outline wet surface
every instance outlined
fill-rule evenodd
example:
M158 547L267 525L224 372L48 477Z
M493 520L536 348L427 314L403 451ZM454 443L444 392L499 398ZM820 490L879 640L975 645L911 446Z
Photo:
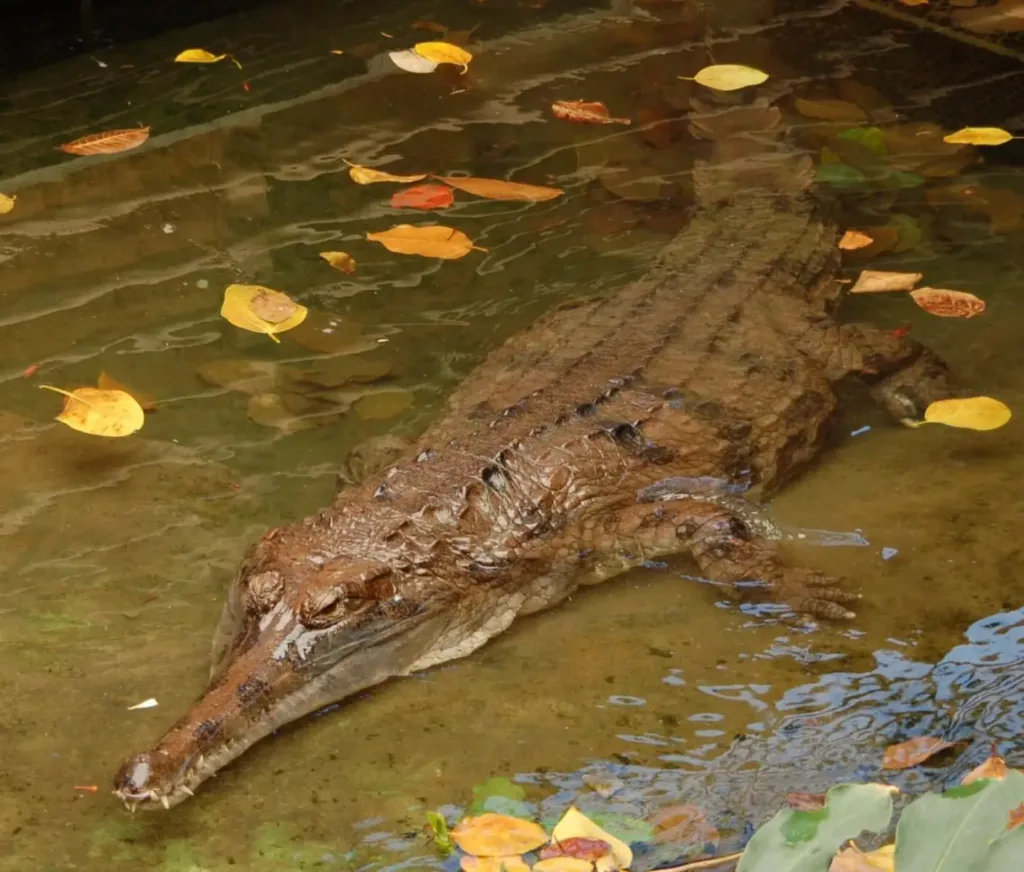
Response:
M43 69L12 83L0 122L1 192L18 194L14 212L0 218L0 474L0 869L270 869L439 865L421 834L425 808L465 806L473 785L495 774L519 779L543 818L568 804L646 819L663 806L695 802L733 843L793 790L820 790L841 779L876 777L884 745L921 733L971 741L954 767L921 767L896 780L916 789L943 784L998 744L1011 763L1022 764L1024 621L1020 594L1021 460L1017 422L993 433L894 427L860 396L848 399L840 448L772 503L772 518L787 526L861 532L870 544L860 548L789 547L795 560L854 579L866 600L853 626L804 631L736 607L680 566L644 569L523 622L468 660L381 688L264 741L172 813L129 817L107 792L112 772L129 752L148 746L201 690L222 593L247 544L269 526L303 516L328 501L346 454L372 436L414 434L442 410L445 396L488 350L558 302L622 287L686 221L695 142L683 122L694 84L677 79L713 60L758 65L805 99L844 98L842 80L879 83L903 58L886 19L872 41L851 43L861 19L806 56L807 15L733 3L708 36L687 4L648 5L622 17L597 7L449 4L369 13L312 4L307 17L266 10ZM858 222L902 226L901 249L849 264L924 271L928 284L974 292L988 301L985 315L968 321L935 319L898 294L851 299L842 315L912 332L937 350L971 388L1024 409L1019 346L1023 175L1012 163L989 158L896 190L882 181L822 186ZM345 160L401 172L461 172L565 187L567 197L541 204L493 203L460 196L442 219L490 250L447 263L390 254L363 237L397 222L388 186L354 186ZM101 371L159 400L140 435L99 441L52 422L60 400L36 384L93 385ZM274 343L217 317L224 285L241 279L284 290L313 310L307 324ZM435 36L410 26L426 17L472 34L470 73L396 74L381 53ZM93 131L151 124L144 147L112 157L71 158L53 147ZM550 119L553 99L601 99L632 128L576 127ZM190 46L233 52L244 66L181 67L168 60ZM787 121L820 160L823 132L784 103ZM902 92L888 97L913 120L944 122ZM342 249L359 262L352 276L331 269L317 253ZM585 775L623 782L609 799L586 787ZM1002 123L990 104L979 123ZM152 695L158 708L127 711ZM398 221L430 220L405 209Z

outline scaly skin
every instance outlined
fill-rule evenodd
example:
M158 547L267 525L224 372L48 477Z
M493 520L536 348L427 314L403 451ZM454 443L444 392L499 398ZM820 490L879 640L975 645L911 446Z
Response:
M855 325L838 325L830 315L838 299L836 228L803 191L802 169L776 161L764 177L736 179L714 167L697 170L697 212L648 275L609 298L565 305L493 353L451 400L452 411L386 472L338 494L332 505L307 520L272 530L251 549L231 589L214 645L214 665L208 690L151 750L127 761L116 776L115 791L130 807L177 804L205 778L279 726L376 683L469 654L522 615L557 604L580 585L611 577L648 558L689 552L703 576L744 595L776 599L814 616L847 620L856 597L819 573L789 565L726 502L661 487L657 503L638 500L638 491L660 482L709 476L729 482L751 481L762 496L777 489L820 454L838 403L832 385L848 377L865 381L897 418L918 415L930 400L949 395L944 364L916 343Z

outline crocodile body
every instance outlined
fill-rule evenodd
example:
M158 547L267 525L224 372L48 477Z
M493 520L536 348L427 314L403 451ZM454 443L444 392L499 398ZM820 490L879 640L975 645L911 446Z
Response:
M943 363L912 340L833 320L840 293L836 227L806 190L788 154L765 175L737 180L711 165L696 171L697 204L691 221L645 276L607 299L575 302L558 309L494 352L453 396L450 413L427 430L417 445L387 470L339 493L330 506L304 521L271 530L251 549L231 590L214 646L214 664L208 690L151 750L127 760L116 777L114 792L130 806L172 805L186 798L202 780L279 726L376 683L469 654L523 615L560 603L580 585L613 576L646 559L688 552L705 578L750 597L774 598L817 617L847 619L856 596L815 571L787 565L772 543L730 506L735 483L751 484L762 498L792 478L821 452L837 407L835 383L863 379L897 418L919 415L927 402L949 394Z

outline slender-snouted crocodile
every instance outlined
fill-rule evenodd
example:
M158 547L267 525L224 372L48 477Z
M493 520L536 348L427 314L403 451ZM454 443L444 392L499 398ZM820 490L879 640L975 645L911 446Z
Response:
M736 141L718 141L713 156L694 171L695 207L692 219L645 276L612 296L563 306L494 352L452 398L450 414L427 430L417 446L382 474L339 492L331 505L307 520L270 530L249 552L232 587L215 637L211 680L204 694L152 749L126 760L115 778L115 794L130 806L175 806L217 770L282 725L380 682L470 654L523 615L556 605L581 585L614 576L647 559L686 551L703 577L748 597L774 598L812 616L848 620L856 597L819 572L790 565L729 500L687 486L695 480L752 481L763 497L790 479L821 451L838 403L832 386L844 379L862 380L897 419L918 418L929 401L951 395L945 364L913 340L832 319L839 297L836 228L809 192L809 162L764 134L757 155L736 162Z

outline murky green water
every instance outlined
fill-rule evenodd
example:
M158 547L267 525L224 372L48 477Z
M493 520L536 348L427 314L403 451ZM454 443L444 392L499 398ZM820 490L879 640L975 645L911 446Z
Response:
M0 690L0 869L262 869L439 867L421 833L425 808L465 806L474 784L496 774L518 779L543 818L569 804L646 819L665 805L697 803L733 844L792 790L819 790L840 779L874 777L885 744L925 732L972 741L957 769L921 768L896 780L917 789L942 782L985 755L993 740L1019 766L1024 711L1024 620L1019 569L1023 463L1016 423L992 434L892 427L861 399L850 399L844 431L869 426L774 502L780 522L836 530L863 529L867 549L801 549L793 558L856 580L866 603L853 627L802 632L745 613L674 570L646 569L523 623L468 660L381 688L266 740L172 813L129 817L107 791L119 761L157 738L205 684L209 640L225 586L247 544L269 526L302 516L328 501L342 458L370 436L414 433L442 409L445 395L492 347L557 301L620 288L685 223L694 144L683 122L695 86L680 80L711 60L754 64L804 96L836 98L841 78L877 82L898 53L881 17L875 39L861 42L827 18L811 53L806 20L763 4L653 4L624 15L576 4L448 3L376 10L329 6L268 10L76 59L14 81L0 117L1 192L18 194L15 211L0 218ZM988 300L987 313L970 321L938 320L903 297L874 295L851 301L843 314L895 328L907 322L971 385L1024 410L1020 355L1022 174L1000 159L895 194L846 192L845 208L860 218L907 214L923 232L915 245L870 261L872 266L925 271L927 284L970 290ZM462 172L566 187L567 197L538 205L459 199L442 217L488 250L451 263L393 255L363 238L396 222L388 185L354 186L345 160L405 172ZM36 385L92 385L102 371L160 401L140 435L119 441L90 438L52 422L60 401ZM307 324L275 344L218 318L222 287L240 279L285 290L314 311ZM433 36L410 25L426 18L473 34L470 73L396 74L381 54ZM259 391L284 396L301 419L328 425L292 432L250 420L248 394L209 381L242 359L260 367ZM71 158L53 147L92 131L151 124L145 147L114 157ZM634 127L577 127L550 119L554 99L602 99ZM356 369L385 375L375 385L346 384L325 404L297 388L303 372L337 384ZM169 59L190 46L234 52L244 66L181 67ZM359 262L354 276L330 269L317 252L344 249ZM607 800L585 786L585 775L623 783ZM925 193L949 185L974 186L942 201ZM127 710L152 695L157 709Z

